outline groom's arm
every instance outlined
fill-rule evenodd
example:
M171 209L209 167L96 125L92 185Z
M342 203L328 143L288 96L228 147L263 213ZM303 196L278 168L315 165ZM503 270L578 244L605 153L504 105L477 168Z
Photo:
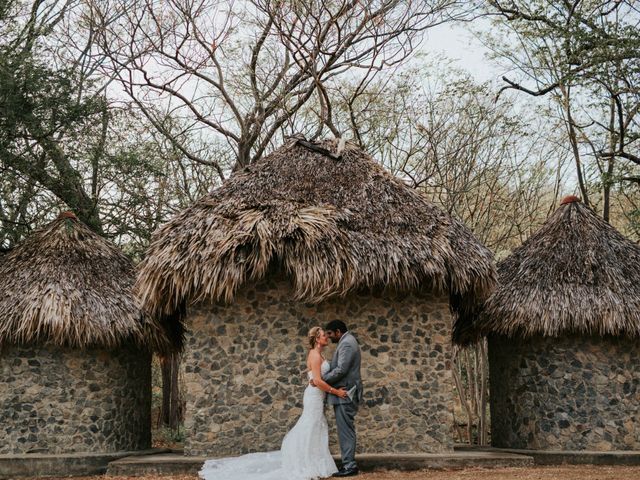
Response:
M350 343L346 343L341 346L337 353L338 356L335 368L326 373L323 377L323 380L327 383L333 386L346 376L353 361L354 355L354 348Z

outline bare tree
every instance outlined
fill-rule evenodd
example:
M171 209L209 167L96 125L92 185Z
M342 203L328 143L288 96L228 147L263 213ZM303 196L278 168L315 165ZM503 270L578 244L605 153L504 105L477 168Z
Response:
M302 0L293 2L282 0L246 0L242 2L215 0L143 0L137 1L112 0L93 3L92 17L101 36L101 48L110 59L109 74L116 74L124 89L154 126L191 159L215 167L223 179L225 170L213 160L203 158L169 132L157 110L158 102L170 105L172 116L193 120L192 129L200 129L229 143L236 155L238 168L257 160L269 148L275 136L289 125L293 116L308 102L315 101L319 106L318 135L324 125L336 136L342 135L333 122L332 99L328 93L333 81L347 75L358 77L363 86L380 71L398 64L408 58L421 39L425 29L464 14L461 10L463 3L452 0Z
M489 416L488 406L489 398L489 371L487 341L482 339L476 343L462 348L454 345L453 352L453 377L458 399L466 416L466 438L459 434L459 440L463 443L476 444L484 446L489 444L489 426L487 421ZM459 422L455 419L455 428L459 428ZM477 431L474 437L474 425Z

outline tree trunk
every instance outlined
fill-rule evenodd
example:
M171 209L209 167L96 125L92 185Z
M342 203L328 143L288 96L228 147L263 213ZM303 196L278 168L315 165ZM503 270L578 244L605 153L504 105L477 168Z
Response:
M567 87L565 95L565 110L567 121L568 136L570 141L571 148L574 158L578 182L580 190L582 196L582 200L585 205L590 206L586 182L584 178L584 175L579 148L577 135L571 109L569 97L571 88Z
M480 380L481 388L480 408L479 423L479 432L478 436L480 445L487 445L488 441L486 417L487 409L487 396L489 388L487 382L488 364L487 341L483 338L479 344L478 342L478 354L481 360L480 368L481 372L481 382Z
M473 415L471 406L468 397L468 392L464 385L462 374L464 360L462 359L461 350L457 346L454 350L453 375L456 388L458 392L461 404L467 416L467 441L469 444L473 444L472 433ZM467 384L469 380L467 377Z
M173 430L177 429L182 419L182 410L179 386L179 371L180 363L178 354L173 354L161 359L162 385L162 406L161 417L163 425L168 427Z
M614 169L615 155L607 159L607 168L606 172L603 176L603 218L606 222L610 222L610 199L612 179ZM611 152L616 152L616 140L615 121L616 117L615 104L615 98L612 97L610 104L609 140L609 148ZM621 149L624 147L621 143Z

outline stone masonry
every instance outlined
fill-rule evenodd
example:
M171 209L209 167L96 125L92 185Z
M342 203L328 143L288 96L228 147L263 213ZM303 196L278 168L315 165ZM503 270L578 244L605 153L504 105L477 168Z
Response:
M150 448L150 355L133 348L123 348L117 351L90 349L85 351L43 346L5 346L0 353L0 454L92 452L98 453Z
M491 392L492 444L496 447L548 450L640 450L640 339L569 335L559 338L537 336L530 339L509 339L499 336L489 337L490 388Z
M344 320L361 344L364 402L356 418L359 452L444 452L452 450L452 427L451 318L447 298L430 294L352 294L315 305L293 301L288 281L270 277L265 281L240 289L231 305L202 305L190 310L184 363L186 388L185 451L186 455L228 455L279 449L283 436L295 423L301 412L303 393L306 384L306 336L309 328L336 319ZM332 453L339 453L333 410L326 408ZM325 355L329 360L335 347L330 345Z

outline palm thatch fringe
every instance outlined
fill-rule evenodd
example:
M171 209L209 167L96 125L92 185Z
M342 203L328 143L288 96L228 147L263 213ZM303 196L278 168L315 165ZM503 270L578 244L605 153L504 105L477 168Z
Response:
M267 157L235 174L219 188L199 200L156 231L138 273L136 288L146 310L153 316L164 318L189 304L208 301L231 302L236 291L243 284L261 279L274 264L290 277L296 299L314 302L355 290L385 287L402 291L427 288L451 294L457 311L465 313L477 300L485 299L493 287L496 275L490 251L476 240L467 228L427 201L418 193L393 177L356 146L332 141L313 143L293 139Z
M117 247L93 232L69 212L64 212L55 220L32 235L3 256L0 266L0 344L23 344L44 343L75 348L100 347L112 349L126 342L132 342L142 348L166 353L180 347L180 337L170 338L165 326L151 317L143 316L139 301L132 292L135 275L134 267L129 260Z
M542 227L508 257L498 265L499 285L483 306L475 324L458 321L454 334L456 342L465 343L481 335L496 333L512 337L526 337L534 335L557 336L567 333L593 335L640 336L640 246L626 238L575 197L568 197Z

